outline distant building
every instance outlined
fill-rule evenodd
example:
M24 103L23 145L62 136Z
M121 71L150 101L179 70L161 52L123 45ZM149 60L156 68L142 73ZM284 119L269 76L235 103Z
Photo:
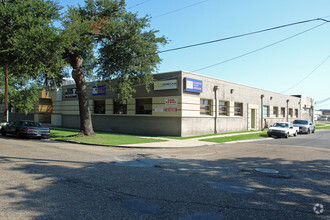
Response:
M318 119L326 121L330 119L330 109L319 109L321 110L317 110L321 112L320 118Z
M127 100L127 104L120 104L115 101L116 94L112 92L107 82L92 82L88 84L89 106L91 111L94 129L97 130L145 135L160 135L187 136L234 131L259 130L278 121L292 121L296 119L306 119L313 120L315 101L311 98L300 96L290 96L208 77L184 71L154 74L155 82L148 93L143 85L135 85L136 93L132 99ZM45 91L41 94L39 106L34 113L35 120L49 123L56 126L80 128L78 101L75 84L68 83L57 90L51 91Z

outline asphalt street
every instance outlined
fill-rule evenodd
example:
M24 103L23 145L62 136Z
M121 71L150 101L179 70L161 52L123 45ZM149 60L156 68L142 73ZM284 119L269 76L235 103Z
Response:
M291 137L287 139L283 138L276 138L268 139L264 141L259 142L261 143L279 145L288 145L301 147L302 146L316 148L321 148L330 149L330 139L329 132L325 130L319 131L321 130L315 130L317 131L313 134L300 134L299 133L297 137Z
M0 137L0 219L184 219L330 219L330 162L330 131L322 131L312 135L301 135L287 139L270 139L255 142L227 144L191 148L151 149L100 147L65 143L45 140L16 139L12 137Z

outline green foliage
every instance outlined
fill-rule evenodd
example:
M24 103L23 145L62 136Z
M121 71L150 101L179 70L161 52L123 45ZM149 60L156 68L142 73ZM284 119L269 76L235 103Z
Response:
M11 95L11 103L15 103L15 107L19 109L26 115L30 112L34 110L35 106L39 99L39 95L41 90L35 84L31 84L30 87L17 90L13 91Z
M21 0L17 1L9 0L3 0L0 6L0 34L1 38L0 47L0 66L8 65L9 70L11 77L22 78L28 80L40 78L42 76L45 78L54 76L61 73L63 62L60 55L61 47L60 43L61 39L56 28L53 25L54 20L59 19L60 15L59 13L60 7L55 3L51 1L33 0Z
M141 84L147 86L153 82L152 74L156 69L161 60L157 53L158 46L168 43L165 38L156 36L157 31L150 29L150 19L148 16L140 18L136 14L126 11L124 1L108 0L87 0L84 7L71 7L69 10L63 26L65 27L63 34L68 43L67 51L72 54L77 53L84 59L84 69L91 72L95 71L101 80L115 80L115 85L113 89L118 95L118 100L126 100L132 97L135 92L134 85ZM97 50L97 57L93 52Z
M16 109L18 109L27 115L29 112L33 111L39 99L40 92L42 87L38 84L35 82L31 81L27 83L24 79L18 79L14 77L9 77L8 81L9 87L9 99L8 101L10 105ZM0 103L4 103L4 80L5 76L3 71L0 71L0 87L2 90L0 93Z
M6 66L8 67L9 75L9 102L14 104L17 107L23 109L25 114L34 109L34 105L38 98L38 92L46 81L59 82L63 76L62 71L64 64L62 57L63 50L59 30L53 26L53 22L59 19L60 15L59 11L61 7L51 0L2 0L0 4L0 58L1 80L3 83L4 79L3 73Z

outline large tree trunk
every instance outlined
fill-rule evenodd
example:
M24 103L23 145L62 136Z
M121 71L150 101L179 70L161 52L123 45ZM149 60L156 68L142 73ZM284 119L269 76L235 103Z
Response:
M91 114L89 108L89 104L88 100L87 89L84 71L82 66L83 60L84 59L80 56L71 56L70 59L72 68L73 66L72 75L73 79L75 80L77 91L79 104L80 120L80 135L91 136L95 135L92 124Z

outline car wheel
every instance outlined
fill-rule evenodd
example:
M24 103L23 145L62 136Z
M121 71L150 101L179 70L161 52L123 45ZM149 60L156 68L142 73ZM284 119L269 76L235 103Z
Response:
M288 138L289 137L289 133L286 133L285 136L285 138Z
M268 133L268 137L271 137L273 135L269 134Z
M297 132L295 132L294 134L295 138L297 136Z
M6 134L3 128L1 131L2 136L6 136Z
M18 131L17 130L15 134L16 138L20 138L21 136L20 132Z
M315 127L312 132L313 133L315 133Z
M310 134L310 129L308 129L307 134Z

